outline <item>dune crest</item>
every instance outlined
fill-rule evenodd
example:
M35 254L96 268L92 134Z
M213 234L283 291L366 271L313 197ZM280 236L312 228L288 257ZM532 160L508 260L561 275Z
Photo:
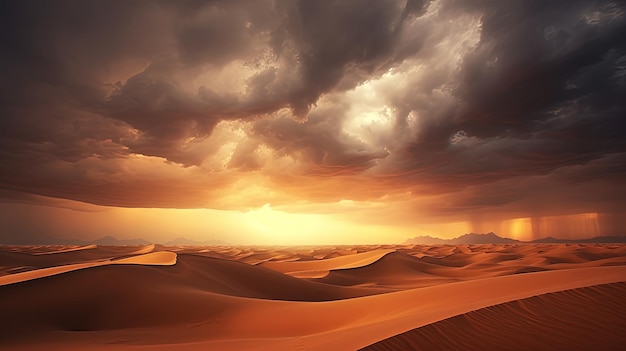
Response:
M320 278L325 276L332 270L336 270L356 268L366 266L379 260L386 255L396 251L395 249L383 249L325 259L308 261L280 261L276 262L270 261L259 264L270 269L296 277L307 278Z
M149 253L155 250L155 244L151 244L147 245L143 246L145 247L140 247L140 248L128 254L131 255L140 255Z
M125 258L115 260L108 262L111 264L130 264L153 265L172 265L176 264L177 258L177 254L173 252L165 251L161 251L157 252L153 252Z
M18 273L0 276L0 286L22 282L56 275L87 268L116 264L129 264L152 265L174 265L176 262L176 253L165 251L157 252L134 256L116 260L109 260L89 262L52 267L39 269Z
M57 250L52 251L48 251L32 253L34 255L47 255L64 253L85 250L94 249L98 248L98 246L94 244L90 244L92 245L86 245L77 247L73 247Z
M528 350L621 350L626 343L626 334L622 332L626 314L626 283L613 283L546 294L479 309L415 329L378 342L362 349L364 351L421 350L459 350L472 351L495 350L523 351ZM593 323L597 319L603 323Z

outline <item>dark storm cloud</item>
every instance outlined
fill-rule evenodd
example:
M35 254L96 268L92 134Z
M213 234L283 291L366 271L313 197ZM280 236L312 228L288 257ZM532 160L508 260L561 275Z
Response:
M205 139L220 120L247 118L289 106L301 117L322 94L334 88L348 70L360 76L352 80L351 87L401 59L393 50L403 19L419 14L425 7L424 3L412 1L405 5L397 2L326 2L322 3L250 2L178 2L138 1L130 3L118 1L63 1L52 3L33 1L3 2L2 99L2 135L6 152L18 155L32 154L48 161L55 159L74 161L93 155L100 157L122 157L129 152L161 157L185 165L199 164L206 155L188 153L181 145L182 140L190 138ZM279 66L264 67L248 81L249 89L247 96L239 96L202 87L196 92L183 89L178 74L203 67L220 67L235 59L253 62L258 61L258 47L272 49L264 52L271 62L281 59L287 67L278 72ZM111 86L109 75L132 60L143 61L147 68L123 82ZM5 167L31 167L29 160L24 165L14 164ZM136 129L138 136L129 135L129 129Z
M5 148L5 152L28 153L33 149L47 148L48 157L56 156L62 159L79 159L88 154L101 152L101 143L118 142L125 132L119 124L103 116L92 113L90 109L104 99L102 77L114 66L127 58L149 54L152 46L159 44L150 35L153 22L147 15L141 23L136 23L135 15L145 10L149 14L150 6L146 3L98 2L68 1L53 3L41 1L11 1L2 3L2 15L1 28L3 47L1 52L0 69L3 79L0 85L2 100L0 126L3 143L10 143L13 147ZM90 141L95 150L89 150Z
M293 92L290 100L295 116L305 115L311 105L315 104L319 96L336 86L347 73L360 74L364 80L378 74L419 50L420 42L413 43L414 51L398 52L398 42L404 21L408 16L421 14L429 2L423 1L410 1L403 7L399 1L351 1L299 1L296 11L290 18L299 20L287 35L296 43L302 67L302 87Z
M443 189L475 183L482 183L510 177L546 174L561 167L586 163L612 153L621 153L626 150L625 125L626 105L621 97L626 95L626 87L623 79L624 71L626 24L623 4L612 2L552 2L530 1L492 2L483 1L460 4L482 14L482 28L479 44L462 59L458 78L451 82L441 82L453 91L454 98L447 108L433 107L407 94L401 102L427 117L414 141L404 150L409 156L399 161L402 167L414 169L422 180L429 179L437 186L443 185Z
M303 165L296 176L314 180L320 177L367 175L358 179L371 181L372 193L412 191L417 196L460 192L464 198L447 202L448 209L490 208L539 197L503 190L492 183L524 186L527 177L549 177L556 194L573 182L594 182L593 190L618 184L625 170L618 166L626 152L626 23L623 2L601 1L268 1L5 1L1 3L0 100L0 187L109 205L196 206L200 195L186 202L175 194L191 194L197 188L225 187L237 177L203 169L203 163L221 148L209 140L222 120L246 123L245 140L238 141L224 167L224 172L261 173L276 159L288 156ZM351 97L347 94L367 84L393 115L389 128L366 126L358 107L371 97ZM151 176L129 169L135 154L161 157L183 173ZM333 188L324 194L330 201L356 197ZM346 130L348 122L361 127L360 132ZM540 193L543 186L527 187L529 193ZM150 193L151 187L163 189L162 195ZM390 83L373 86L387 77ZM601 197L589 196L597 204Z
M403 20L422 12L425 4L412 1L405 5L397 2L306 2L298 3L248 2L166 3L141 1L126 5L120 2L93 2L67 1L55 5L35 3L10 3L5 14L13 16L15 22L8 21L6 31L10 36L5 67L20 88L5 96L12 101L27 101L29 105L38 99L54 99L46 103L46 111L29 111L29 107L20 106L9 123L32 118L27 125L54 120L50 108L67 109L68 102L77 109L91 111L124 122L141 133L140 140L122 143L132 152L161 157L186 165L198 164L203 160L196 155L188 155L180 145L181 139L206 137L220 120L246 118L290 106L297 116L303 117L322 94L331 90L349 73L357 75L345 89L349 88L389 67L413 52L406 49L400 54L394 52ZM286 67L265 66L247 82L249 92L244 96L217 92L205 86L194 92L180 86L180 72L192 73L203 67L221 67L236 59L253 62L258 61L259 48L266 48L265 54L270 62L282 61ZM107 74L126 59L144 59L148 68L116 86L103 86ZM56 123L64 123L79 111L64 112ZM118 140L121 135L108 134L99 136L104 140ZM14 136L14 131L8 126L5 131ZM79 152L83 153L81 145L76 145ZM22 129L25 123L17 122Z
M458 94L466 104L467 110L460 116L461 126L474 135L492 135L498 133L520 134L532 131L534 122L550 117L549 112L562 104L584 98L592 100L582 102L586 105L594 104L594 100L607 93L613 97L608 99L611 103L617 103L616 94L625 88L610 78L616 73L615 60L624 55L626 47L623 38L626 33L626 24L623 19L611 19L611 15L618 7L611 2L597 3L591 7L588 2L553 2L521 1L506 3L499 3L487 10L483 18L481 41L473 52L465 57ZM599 16L595 21L584 16ZM579 107L583 112L586 106ZM563 7L569 8L565 13Z
M381 149L372 149L362 142L342 132L341 127L341 118L345 112L345 106L339 105L324 109L317 109L311 113L306 121L300 122L286 116L281 117L270 120L262 120L255 123L252 135L271 148L279 155L292 155L306 164L311 164L310 172L320 176L344 175L358 173L375 165L374 160L388 156L387 152Z

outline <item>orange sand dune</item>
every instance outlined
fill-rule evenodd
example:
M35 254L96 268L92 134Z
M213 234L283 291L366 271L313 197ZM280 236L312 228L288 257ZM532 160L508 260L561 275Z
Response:
M4 285L17 283L51 276L65 273L82 269L114 264L131 264L154 265L172 265L176 263L176 254L171 252L162 251L119 259L114 261L98 261L66 265L40 269L2 276L0 276L0 286Z
M163 251L161 250L155 250L155 245L137 246L97 246L96 245L79 247L73 246L46 246L31 248L33 247L15 246L0 246L0 276L10 273L16 273L38 269L64 265L77 264L99 261L106 261L117 258L137 255L154 251Z
M3 330L13 336L23 333L49 330L56 331L43 340L49 345L76 337L93 349L99 345L90 345L90 340L116 340L119 329L138 328L144 331L133 335L134 344L151 344L147 349L214 350L238 349L263 350L287 349L301 345L313 350L326 349L356 349L400 333L450 317L485 307L545 293L626 280L626 267L599 267L534 273L474 280L360 298L315 303L249 299L201 292L190 288L166 289L149 282L142 282L152 294L142 293L137 285L130 285L125 294L106 286L82 286L84 297L67 295L67 281L56 288L49 285L44 288L53 293L44 297L25 296L26 291L6 291L27 299L22 306L12 303L2 309L22 318L12 322L19 330ZM53 310L43 318L36 318L42 309ZM1 301L11 300L10 296L0 294ZM86 270L72 274L83 273L86 280L90 272ZM29 325L28 329L19 327L20 322ZM105 267L109 276L113 267ZM71 330L84 330L79 335ZM74 276L77 286L81 280ZM120 345L120 350L130 347ZM133 274L139 279L142 274ZM176 343L181 338L186 342ZM141 345L131 347L142 349ZM130 282L122 281L128 286Z
M127 254L129 255L137 255L146 254L151 252L155 250L155 244L151 244L140 247L139 247L135 250L134 250Z
M142 254L125 258L118 259L110 262L110 264L130 264L153 265L172 265L176 264L177 254L172 252L164 251L156 252Z
M57 250L49 251L45 251L33 253L35 255L45 255L63 253L76 251L92 249L96 249L98 245L92 244L90 245L81 246L75 247L71 247Z
M601 284L626 281L626 267L599 267L534 273L488 278L366 297L319 304L300 304L286 305L258 304L249 308L244 319L239 321L237 333L241 338L254 338L254 344L247 348L241 342L209 342L197 344L213 350L244 349L261 350L291 349L297 346L310 350L337 349L356 349L411 329L485 307L547 293ZM282 319L258 323L262 315L276 315L277 310Z
M626 283L614 283L553 293L506 303L473 311L415 329L378 342L361 350L366 351L433 350L465 350L469 351L496 350L524 351L529 350L622 350L626 344L626 334L623 327L626 322Z
M352 286L378 286L394 288L411 288L459 281L458 274L446 275L446 269L435 264L427 263L415 257L395 252L386 255L375 262L364 266L350 269L330 271L327 276L316 280L317 281L330 284Z
M110 254L119 249L118 255L101 263L90 261L78 262L90 268L59 272L0 286L0 311L11 318L0 327L0 344L7 350L353 350L372 345L382 350L391 349L400 343L426 339L436 343L437 331L448 328L441 342L448 349L455 349L455 340L468 336L452 329L466 322L474 333L487 337L492 330L482 325L501 325L510 314L520 323L543 323L538 310L553 311L554 319L546 321L548 330L554 330L553 341L568 335L586 335L583 328L610 330L611 334L626 335L623 310L626 275L625 245L499 245L415 246L368 247L282 248L182 248L176 254L156 245L150 254L128 256L129 249L108 248ZM513 338L522 350L537 348L529 335L515 339L516 324L493 338ZM0 259L5 261L50 258L78 253L36 256L0 250ZM293 277L299 272L310 272L316 269L326 270L329 275L318 279ZM482 339L467 340L468 349L478 349ZM250 264L249 258L270 260L258 265ZM599 301L614 306L612 315ZM0 277L13 280L24 272ZM540 301L539 307L532 307L527 301ZM48 269L66 269L60 265Z
M404 289L428 286L465 280L512 274L535 272L558 269L594 267L626 264L626 250L622 247L606 250L593 254L594 247L574 248L566 246L554 246L532 250L518 246L526 251L525 255L517 252L506 246L463 245L451 252L450 248L442 246L429 248L427 253L416 253L410 250L400 249L396 252L388 254L373 263L356 268L330 271L326 276L316 280L324 283L348 286L363 286Z
M354 254L319 260L311 261L292 261L266 262L262 263L263 266L274 270L294 276L299 277L313 278L326 276L330 270L334 270L355 268L364 266L376 261L395 250L385 249L387 250L376 250L362 253Z

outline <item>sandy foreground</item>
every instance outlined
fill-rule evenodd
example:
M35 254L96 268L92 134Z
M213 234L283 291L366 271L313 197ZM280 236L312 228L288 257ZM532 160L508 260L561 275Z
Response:
M621 350L626 344L626 244L521 244L515 245L278 247L164 247L159 245L110 247L106 246L0 246L0 344L3 350L269 350L539 350Z

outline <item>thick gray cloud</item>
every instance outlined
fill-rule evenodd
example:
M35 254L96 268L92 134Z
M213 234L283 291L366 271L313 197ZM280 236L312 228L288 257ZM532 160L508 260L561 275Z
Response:
M482 14L480 41L463 59L458 73L452 81L442 79L441 85L451 88L453 98L446 108L431 105L404 92L399 102L428 117L417 137L406 149L414 163L399 159L400 166L420 172L429 169L425 177L436 176L435 182L449 180L460 185L476 182L487 182L512 176L541 175L567 165L582 164L609 154L623 152L625 147L623 116L626 106L621 98L626 92L623 79L626 48L622 39L626 33L623 5L613 2L540 2L534 1L492 2L482 1L459 5Z
M279 155L294 155L298 159L311 166L311 172L321 176L343 175L359 173L375 165L374 160L386 157L388 153L382 149L373 149L361 141L342 132L341 125L341 118L345 112L340 105L313 111L304 122L299 122L286 116L282 116L269 120L261 120L255 123L252 135L271 148Z
M410 1L405 4L397 1L356 1L299 2L295 13L290 16L291 21L296 20L286 35L296 46L301 64L302 85L292 93L290 102L296 116L305 115L311 105L315 104L319 96L337 86L345 75L358 74L363 80L381 73L417 50L400 52L398 46L401 31L407 17L421 14L427 5L425 1Z

